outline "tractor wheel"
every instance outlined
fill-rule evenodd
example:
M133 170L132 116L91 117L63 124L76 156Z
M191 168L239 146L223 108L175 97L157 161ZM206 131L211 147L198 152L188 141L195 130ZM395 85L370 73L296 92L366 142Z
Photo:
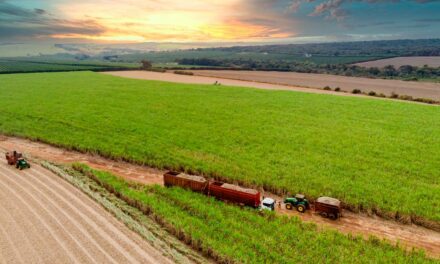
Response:
M300 205L297 206L297 211L301 213L304 213L306 211L306 207L305 206L300 204Z
M288 202L285 206L287 210L292 210L292 205L289 203Z

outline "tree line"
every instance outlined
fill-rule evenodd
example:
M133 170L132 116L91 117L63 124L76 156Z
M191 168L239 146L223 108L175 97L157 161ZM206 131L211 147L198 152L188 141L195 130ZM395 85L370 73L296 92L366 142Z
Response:
M386 66L382 68L375 67L367 68L354 65L336 64L318 64L310 62L297 62L277 60L234 59L219 59L197 58L186 58L182 59L178 59L177 62L182 65L189 65L211 67L218 67L245 70L278 71L283 71L305 73L314 73L339 75L361 77L386 78L392 78L414 80L431 78L435 79L440 77L440 67L429 67L427 66L419 67L408 65L404 65L397 68L391 65Z

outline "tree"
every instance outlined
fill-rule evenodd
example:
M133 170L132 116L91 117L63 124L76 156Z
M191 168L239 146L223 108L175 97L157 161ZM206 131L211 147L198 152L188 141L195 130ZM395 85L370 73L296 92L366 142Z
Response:
M146 60L142 60L141 62L142 64L141 69L146 70L148 70L152 68L152 63L150 61Z
M388 65L384 67L383 70L385 76L395 76L397 75L397 71L393 65Z

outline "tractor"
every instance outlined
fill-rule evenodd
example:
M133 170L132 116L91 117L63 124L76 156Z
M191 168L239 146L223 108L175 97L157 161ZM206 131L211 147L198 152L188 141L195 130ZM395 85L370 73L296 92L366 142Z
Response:
M8 152L5 154L7 162L10 165L15 165L17 169L23 170L22 169L30 168L30 164L24 159L22 154L17 152L18 151L11 151L13 152Z
M19 158L16 163L16 168L22 170L28 168L30 168L31 167L29 163L23 158Z
M301 213L304 213L306 210L310 209L310 205L308 201L303 194L296 194L295 197L289 197L284 200L284 202L286 209L291 210L294 208L292 207L296 207L297 211Z

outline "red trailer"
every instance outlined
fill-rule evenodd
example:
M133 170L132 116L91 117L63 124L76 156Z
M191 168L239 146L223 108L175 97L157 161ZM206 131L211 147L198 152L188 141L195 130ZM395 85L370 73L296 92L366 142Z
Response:
M16 165L17 161L21 158L22 158L22 154L17 152L18 151L11 151L13 152L9 152L5 153L5 156L8 164L11 165Z
M244 188L234 185L221 182L214 181L209 183L208 188L208 194L217 198L217 199L224 200L257 208L260 206L261 202L260 194L257 190Z
M166 187L177 186L184 188L189 189L196 192L202 192L202 193L206 191L208 185L208 181L203 177L200 176L190 175L183 173L182 173L170 171L164 174L164 184Z
M314 208L315 206L315 211L324 217L329 217L329 218L334 220L340 217L342 211L341 202L337 199L329 197L320 197L315 201Z

